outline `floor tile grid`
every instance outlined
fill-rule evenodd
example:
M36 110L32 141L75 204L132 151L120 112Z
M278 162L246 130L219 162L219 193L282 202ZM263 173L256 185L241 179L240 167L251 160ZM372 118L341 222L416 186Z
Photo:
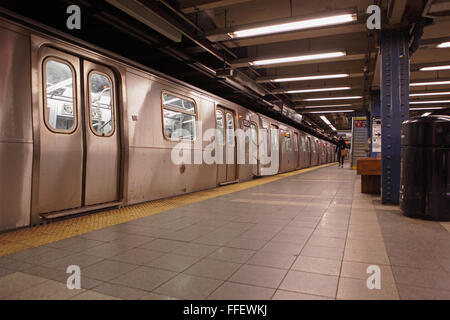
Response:
M361 183L361 179L358 177L356 177L356 182L354 186L353 194L359 195L361 196L353 199L352 205L350 213L349 226L352 224L352 217L358 215L362 212L361 205L358 205L354 208L359 210L355 211L353 210L354 204L358 204L358 202L362 202L365 200L356 200L359 198L368 199L372 199L375 197L373 195L365 194L360 194ZM340 275L338 280L338 284L336 296L337 300L344 297L340 297L340 291L342 288L343 282L349 279L360 280L360 279L343 276L342 272L344 266L344 262L346 262L346 251L349 250L347 246L350 240L347 233L346 240L344 249L344 253L343 262L341 265ZM392 268L390 263L383 237L381 235L381 241L383 245L383 250L387 257L388 261L383 267L387 267L388 271L392 274ZM374 219L375 224L376 228L381 234L381 228L376 214L373 205L370 205L371 209L373 209L373 213L371 215ZM388 295L387 299L399 299L398 289L394 281L393 285L394 289L394 293L392 295ZM355 291L355 292L351 294L350 299L364 299L364 297L359 296L359 293ZM367 244L367 241L360 241L363 245ZM367 288L365 292L369 292ZM355 214L356 211L359 214Z
M285 275L279 285L277 289L273 294L271 297L271 300L273 300L275 295L280 289L280 287L288 274L292 269L293 265L294 265L296 260L300 257L302 252L314 233L318 228L320 224L320 222L325 214L326 213L323 213L319 222L315 227L313 231L309 236L306 241L305 244L300 251L296 259L294 260L289 268L288 272ZM330 201L330 203L327 208L329 208L331 203ZM288 291L290 290L285 290L284 288L284 291Z
M295 258L289 267L286 272L275 291L273 293L271 297L271 299L273 298L276 293L279 289L285 278L290 270L292 270L292 266L293 266L296 260ZM312 232L305 243L307 243L312 236L313 234L313 232ZM320 224L320 223L321 222L317 223L315 228L313 229L315 230L317 229ZM296 217L300 215L300 213L291 219L291 221L295 219ZM332 202L333 201L330 201L327 208L329 208ZM302 248L300 252L297 256L297 257L301 255L301 251L303 250ZM249 285L246 283L240 283L240 284ZM215 291L211 293L210 296L214 294ZM280 230L277 234L281 233L282 231ZM273 239L276 235L275 235L271 238ZM234 273L236 273L240 270L236 270L236 272ZM321 218L322 218L324 214L322 214ZM231 276L230 276L229 279L233 277ZM233 282L235 283L239 283L240 282ZM271 194L267 194L265 195L269 195ZM270 268L272 267L268 267L266 268ZM219 288L215 290L217 291ZM318 296L316 297L320 297L322 296ZM291 195L294 196L296 195ZM336 290L337 292L337 287Z
M53 242L107 227L134 220L138 218L152 215L183 206L187 204L196 203L222 195L225 195L256 186L279 180L291 176L334 165L330 163L311 168L302 169L273 176L269 176L240 183L178 196L166 199L158 200L123 208L108 210L93 214L55 222L48 224L25 228L0 234L0 257Z

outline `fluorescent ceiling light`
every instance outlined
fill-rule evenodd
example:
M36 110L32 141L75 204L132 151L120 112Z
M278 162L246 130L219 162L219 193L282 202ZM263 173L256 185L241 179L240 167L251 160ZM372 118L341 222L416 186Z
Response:
M361 96L347 96L343 97L338 97L320 98L311 98L305 99L302 101L322 101L339 100L344 100L359 99L363 97Z
M349 90L352 88L350 87L333 87L329 88L323 88L311 89L293 90L288 90L284 92L287 93L291 93L289 94L298 93L304 93L319 92L334 91Z
M445 107L420 107L422 108L417 107L415 108L411 108L408 110L430 110L441 109L445 109Z
M423 116L427 116L431 114L431 112L426 112L421 115Z
M304 108L321 108L338 107L349 107L353 104L337 104L335 105L325 105L309 106L304 106Z
M309 54L280 58L268 59L258 60L248 63L251 65L257 65L255 66L263 65L278 64L282 63L297 62L303 61L316 60L334 58L341 57L346 55L346 51L338 51L334 52L322 53L313 54Z
M437 100L435 101L410 101L410 104L437 104L446 103L450 103L450 100Z
M441 85L450 84L450 81L432 81L430 82L426 82L410 83L410 86L422 86L437 85Z
M450 65L443 65L441 66L435 66L429 67L425 67L418 69L421 71L429 71L444 70L448 70L450 69Z
M408 96L412 97L427 96L437 96L446 95L450 95L450 92L432 92L428 93L419 93L411 94Z
M336 129L331 123L325 116L320 116L320 117L333 131L337 131Z
M440 44L436 47L441 48L450 48L450 42L444 42Z
M311 111L306 113L318 113L320 114L325 113L345 113L354 112L354 110L332 110L328 111Z
M312 80L329 79L342 78L349 77L349 74L328 74L330 75L326 75L306 76L293 77L285 78L278 78L271 80L274 82L284 82L303 81Z
M320 116L321 119L328 125L330 125L331 124L329 120L324 116Z
M271 34L312 28L333 25L346 23L351 22L356 20L356 14L340 14L342 15L337 15L320 18L301 20L292 22L276 24L272 25L239 30L227 34L232 38L239 38Z

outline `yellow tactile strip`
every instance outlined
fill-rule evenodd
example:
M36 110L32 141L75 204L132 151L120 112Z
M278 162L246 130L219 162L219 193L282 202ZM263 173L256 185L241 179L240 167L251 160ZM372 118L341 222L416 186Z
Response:
M0 234L0 257L28 249L90 232L130 221L180 207L185 205L202 201L275 181L284 178L335 164L333 163L299 170L274 176L265 177L244 182L192 193L159 200L152 201L137 205L104 211L72 218L38 226L18 230Z

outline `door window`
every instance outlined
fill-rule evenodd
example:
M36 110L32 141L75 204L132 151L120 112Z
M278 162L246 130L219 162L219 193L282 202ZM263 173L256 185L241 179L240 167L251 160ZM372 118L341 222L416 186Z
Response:
M44 117L46 125L50 130L61 133L69 133L75 131L76 119L74 75L74 69L70 64L62 60L52 58L46 60L44 63L44 94L45 98L44 109Z
M298 133L296 132L295 131L293 139L294 147L294 151L298 151Z
M217 131L218 137L217 137L219 145L223 145L224 143L224 122L223 113L219 110L216 111L216 115Z
M91 128L96 135L103 136L109 136L113 134L114 128L113 105L113 91L111 78L105 74L94 71L89 74L89 91L90 113Z
M227 139L227 143L229 146L233 146L234 144L234 124L233 117L230 113L226 113L227 131L226 130Z

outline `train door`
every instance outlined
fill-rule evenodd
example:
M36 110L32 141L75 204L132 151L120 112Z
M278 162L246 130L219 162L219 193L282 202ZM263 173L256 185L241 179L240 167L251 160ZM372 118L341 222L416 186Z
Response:
M299 149L299 139L298 132L294 132L293 142L294 146L295 160L295 167L293 168L299 168L300 166L300 153L301 153Z
M308 159L307 162L307 167L313 166L312 165L312 155L311 144L311 140L309 136L307 136L305 137L306 149Z
M221 152L221 162L217 166L217 184L220 185L236 182L237 167L236 160L235 124L234 115L234 111L217 105L216 112L216 124L219 136L218 146Z
M280 131L278 127L278 126L271 124L271 162L272 174L276 174L279 172L280 166L280 149L279 145Z
M252 169L253 175L258 176L260 175L259 168L259 159L258 138L259 140L258 133L258 129L257 125L253 122L251 122L250 127L250 135L249 160L252 165Z
M111 202L118 200L120 156L119 137L119 131L116 112L117 107L116 92L116 83L114 74L111 69L85 60L83 63L84 94L85 100L85 148L86 152L85 167L85 205L90 205Z
M259 172L261 176L267 175L271 174L270 170L271 148L269 128L269 124L263 120L261 123L261 133L258 138L259 138L259 154L258 152L259 160Z
M39 215L70 210L81 211L88 206L118 202L119 196L120 148L120 134L117 119L116 83L114 73L109 68L92 63L75 56L43 46L38 52L39 74L39 131L38 150L34 167L33 212Z

